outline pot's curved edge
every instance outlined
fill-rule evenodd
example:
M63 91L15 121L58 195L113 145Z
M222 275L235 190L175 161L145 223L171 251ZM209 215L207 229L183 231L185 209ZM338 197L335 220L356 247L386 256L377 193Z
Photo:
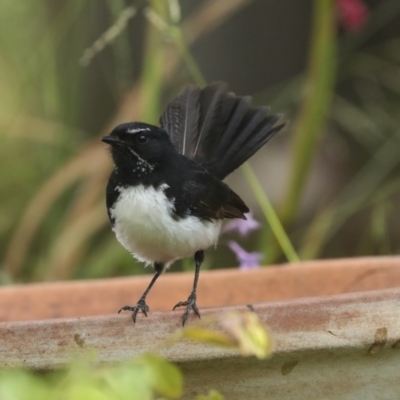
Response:
M368 257L352 259L318 260L263 268L253 271L241 271L237 269L226 269L201 272L198 289L198 304L201 308L231 305L246 303L256 303L280 299L327 295L387 288L400 286L400 257ZM150 275L133 277L85 281L59 282L12 286L0 288L0 321L33 320L51 318L58 318L101 315L115 313L123 305L136 302L149 282ZM170 310L177 302L187 298L192 287L193 273L167 273L159 279L147 298L151 310Z
M398 314L400 307L400 288L328 296L277 301L253 305L258 316L271 330L276 354L351 350L361 352L367 356L384 351L398 351L400 346L400 321ZM152 312L147 319L141 315L136 324L132 323L130 315L117 315L36 321L8 322L0 323L0 367L26 367L42 369L64 365L78 358L91 358L93 362L104 363L126 360L142 352L154 350L157 345L181 326L181 312ZM174 361L187 361L213 359L239 356L234 351L186 341L182 341L166 349L160 350L161 354ZM246 305L203 310L203 316L234 309L245 310ZM188 323L195 323L196 318L191 316Z

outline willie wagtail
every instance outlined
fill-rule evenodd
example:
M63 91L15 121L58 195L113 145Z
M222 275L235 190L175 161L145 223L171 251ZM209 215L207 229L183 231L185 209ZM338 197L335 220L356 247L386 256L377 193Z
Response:
M134 323L140 309L146 316L149 309L146 303L146 296L157 279L175 260L194 255L195 273L192 291L187 300L178 303L173 307L186 307L183 317L184 325L192 308L200 318L196 300L196 291L200 268L204 258L204 250L217 243L223 219L244 218L248 208L241 198L225 184L222 180L247 160L281 129L283 125L275 126L281 115L268 115L269 107L252 107L250 96L239 97L227 90L227 85L221 82L215 82L202 89L194 85L189 85L168 104L160 119L161 127L135 122L118 125L109 135L101 139L110 145L111 153L115 165L107 185L106 200L109 219L118 240L135 258L155 267L155 275L135 306L125 306L119 309L131 311Z

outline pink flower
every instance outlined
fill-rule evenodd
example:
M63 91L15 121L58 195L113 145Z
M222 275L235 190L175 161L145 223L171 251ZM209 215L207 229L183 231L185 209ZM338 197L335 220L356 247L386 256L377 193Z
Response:
M251 212L250 212L246 214L246 220L238 219L233 220L225 224L223 231L225 233L227 232L238 231L239 233L242 237L246 237L249 233L260 228L261 224L256 220L254 218Z
M228 245L233 252L235 253L236 257L240 264L239 268L243 270L256 269L260 268L260 262L264 256L258 252L248 252L241 247L237 242L233 241L228 241Z
M356 32L364 25L368 17L368 9L362 0L335 0L338 8L339 15L342 21L344 28L348 31Z

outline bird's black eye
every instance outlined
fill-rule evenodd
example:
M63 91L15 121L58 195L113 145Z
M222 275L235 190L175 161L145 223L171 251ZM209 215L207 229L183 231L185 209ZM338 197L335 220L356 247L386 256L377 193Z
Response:
M136 137L136 140L139 144L143 144L147 142L148 141L148 137L145 135L141 134Z

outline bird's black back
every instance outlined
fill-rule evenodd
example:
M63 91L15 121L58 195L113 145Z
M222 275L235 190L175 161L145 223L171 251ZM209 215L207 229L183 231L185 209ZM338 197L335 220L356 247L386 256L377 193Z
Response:
M182 92L169 103L160 119L162 127L167 131L174 146L179 153L199 163L212 175L222 180L247 160L281 129L283 125L275 126L281 115L268 115L269 107L251 107L251 96L240 97L227 90L227 84L220 82L215 82L202 89L194 85L187 85Z

